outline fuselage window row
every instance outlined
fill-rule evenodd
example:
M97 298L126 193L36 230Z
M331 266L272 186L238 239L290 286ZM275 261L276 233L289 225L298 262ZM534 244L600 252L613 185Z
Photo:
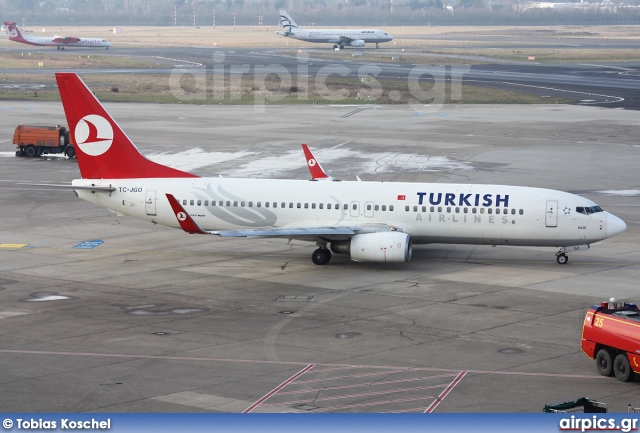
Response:
M442 213L446 211L446 213L469 213L469 209L471 209L470 213L474 214L478 213L485 214L485 208L449 207L444 208L439 205L437 212ZM297 203L289 202L287 207L293 210L294 206L298 209L324 209L324 203ZM385 211L394 211L394 206L390 205L366 204L366 211ZM267 208L272 207L286 209L288 204L282 201L279 206L277 202L255 202L255 206L259 208L263 206ZM524 215L524 209L502 209L496 208L494 214L515 215ZM236 201L226 201L226 207L254 207L254 202ZM209 206L209 200L182 200L182 205L201 206ZM603 211L599 206L586 208L577 206L576 211L579 213L588 214ZM427 206L405 206L405 211L422 212L427 213ZM326 203L326 210L340 210L339 204ZM225 206L225 201L211 201L211 206ZM351 210L358 211L358 204L352 202ZM491 214L494 212L494 208L486 208L486 213ZM436 208L432 206L428 208L431 213L436 212ZM349 210L349 204L345 203L342 210Z

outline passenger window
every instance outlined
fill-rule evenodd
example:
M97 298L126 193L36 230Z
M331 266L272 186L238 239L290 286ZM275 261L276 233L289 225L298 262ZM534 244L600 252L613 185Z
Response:
M389 206L389 211L393 211L394 210L394 206L392 205Z
M515 215L516 213L516 209L512 209L511 212L512 215Z
M426 206L422 206L422 212L426 212L427 210L426 211Z
M416 206L414 206L413 209L414 212L417 212L418 211L418 207Z
M270 205L269 202L265 202L265 207L268 208L269 208Z
M200 200L197 201L197 206L201 206L202 205L202 201Z
M190 205L194 205L194 200L190 200Z
M343 207L344 210L348 210L348 204L345 203Z
M375 205L374 207L374 211L378 211L379 209L379 205Z
M208 206L209 204L208 200L205 200L204 202L204 206Z
M492 214L492 209L490 208L487 209L488 214Z
M485 209L484 208L480 208L480 214L484 214L485 213Z
M332 209L332 204L330 203L327 204L327 209L330 209L328 210Z
M248 202L248 207L253 207L253 202L251 201Z
M382 211L386 211L386 205L382 205L381 207Z
M187 205L187 200L183 200L183 205Z
M405 206L405 211L409 211L410 209L410 207L409 206Z
M477 209L476 208L472 208L472 213L475 214L477 213Z
M447 213L451 213L451 207L447 207Z
M312 203L311 206L312 209L316 209L316 203Z
M370 210L369 211L373 208L372 207L369 203L366 208L366 210Z
M245 207L245 202L243 201L240 203L241 207Z
M466 208L463 208L463 213L466 213L464 214L468 213L468 208L464 207Z
M297 207L299 210L302 206L301 205L301 203L297 203Z
M284 202L281 203L281 208L286 208L286 203Z
M293 208L293 204L291 201L289 204L289 208Z
M229 201L227 201L226 204L226 206L230 207L231 206L231 202Z
M324 204L323 203L319 203L319 209L323 209L324 208Z
M433 206L430 207L430 212L434 212L435 211L435 207Z
M216 202L215 201L211 201L211 206L216 206Z
M261 202L257 202L256 205L256 207L260 208L261 206Z
M304 206L305 209L308 209L309 206L308 203L305 203Z
M238 202L236 201L234 201L233 204L234 207L237 207L238 206Z
M438 212L441 213L442 211L442 207L438 207Z
M353 210L357 210L357 205L355 204L353 204L352 207Z
M460 208L458 207L455 208L455 213L459 213L460 212Z
M519 212L520 215L523 215L524 213L523 209L520 209Z

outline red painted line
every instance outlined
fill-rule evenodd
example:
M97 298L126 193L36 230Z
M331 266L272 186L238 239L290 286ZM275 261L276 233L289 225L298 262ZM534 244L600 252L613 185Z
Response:
M347 405L343 406L334 406L332 407L315 409L309 412L324 412L335 411L341 409L348 409L350 408L361 407L379 405L386 404L399 403L411 401L415 401L424 400L424 397L412 397L414 398L399 399L393 400L379 401L367 403L363 403Z
M382 371L370 373L366 373L350 375L338 376L326 378L311 379L302 381L298 381L297 384L301 384L322 382L326 382L334 380L339 380L347 378L355 378L373 376L385 375L402 373L412 371L414 370L411 368L404 368L406 369L392 370Z
M460 381L467 373L467 371L461 371L458 375L449 385L435 400L423 413L432 413L448 394Z
M283 365L296 365L301 366L309 364L304 362L236 359L205 357L161 356L125 354L74 352L46 351L0 349L0 353L6 353L42 355L79 356L113 358L148 359L190 361L202 361L236 363ZM602 380L609 380L609 378L601 375L584 375L568 374L546 373L536 373L508 371L466 370L468 373L544 377L553 377L583 379ZM361 365L339 364L313 364L316 365L363 369L398 369L397 372L408 371L425 371L448 372L456 373L461 370L424 367L414 367L408 368L396 366L383 366Z
M446 387L446 384L439 384L441 385L436 385L420 387L416 387L404 388L388 390L354 394L350 394L320 398L311 399L294 401L289 401L280 403L268 404L263 406L293 405L311 403L321 401L326 401L362 397L366 397L383 395L413 391ZM433 396L427 396L423 398L436 398Z
M310 364L295 374L275 388L253 404L241 413L249 413L258 406L265 401L299 377L314 367L314 364Z
M279 393L279 395L285 395L298 394L311 393L320 391L324 391L344 389L361 387L385 385L397 383L419 381L430 379L440 379L446 377L450 377L455 376L452 374L448 374L444 375L424 376L421 377L394 380L370 382L349 385L328 387L305 389L283 392Z

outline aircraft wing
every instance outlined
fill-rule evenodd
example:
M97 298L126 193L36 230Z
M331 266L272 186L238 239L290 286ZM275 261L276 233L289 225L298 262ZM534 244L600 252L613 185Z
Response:
M192 234L208 234L217 235L223 237L260 237L283 238L312 241L319 240L331 241L340 240L348 240L352 235L384 231L402 231L400 228L384 224L365 224L359 227L345 227L335 226L313 227L300 227L248 229L224 230L219 230L207 231L202 229L175 198L172 194L166 194L173 211L182 229L186 232Z
M343 43L347 43L347 44L351 43L354 39L346 36L340 36L339 40L337 41Z

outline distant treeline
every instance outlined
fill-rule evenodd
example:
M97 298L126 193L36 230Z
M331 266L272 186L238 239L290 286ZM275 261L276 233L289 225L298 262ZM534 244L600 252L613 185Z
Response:
M215 18L216 26L230 26L234 24L239 26L258 25L273 27L278 26L279 8L286 8L300 26L385 26L508 25L627 25L640 24L640 7L616 7L604 8L594 3L593 8L581 9L543 9L515 10L526 2L497 4L488 0L393 0L393 10L391 0L209 0L77 0L55 1L27 0L0 0L0 13L4 20L14 20L21 24L24 18L26 26L53 25L106 25L111 26L140 25L193 26L195 21L195 26L212 26Z

